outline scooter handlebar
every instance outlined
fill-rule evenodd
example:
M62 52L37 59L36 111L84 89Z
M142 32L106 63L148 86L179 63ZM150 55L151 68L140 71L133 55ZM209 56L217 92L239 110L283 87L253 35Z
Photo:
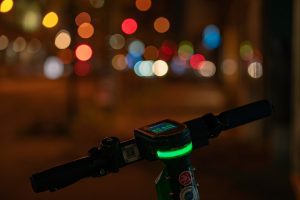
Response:
M72 184L81 179L87 177L95 175L101 166L106 166L104 162L100 160L96 160L92 157L86 157L58 166L57 166L42 172L38 173L32 175L30 179L33 190L37 193L49 190L54 191Z

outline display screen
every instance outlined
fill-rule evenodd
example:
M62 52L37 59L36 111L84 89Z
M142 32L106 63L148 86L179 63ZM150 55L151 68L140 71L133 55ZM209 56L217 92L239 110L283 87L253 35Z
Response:
M174 129L178 128L175 124L167 122L163 122L149 127L147 129L148 131L153 133L158 134Z

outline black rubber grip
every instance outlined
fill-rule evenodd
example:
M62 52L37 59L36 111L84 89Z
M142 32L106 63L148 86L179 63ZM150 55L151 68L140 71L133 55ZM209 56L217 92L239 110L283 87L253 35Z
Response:
M266 100L262 100L256 102L245 105L231 110L220 113L217 117L220 121L222 124L222 130L226 130L232 128L251 122L268 116L272 114L273 108L272 104L268 101Z
M30 179L33 190L37 193L49 190L54 191L72 184L81 179L87 177L91 176L95 173L97 169L100 169L98 165L104 165L104 163L98 163L91 157L85 157L59 166L58 166L36 174L32 175Z

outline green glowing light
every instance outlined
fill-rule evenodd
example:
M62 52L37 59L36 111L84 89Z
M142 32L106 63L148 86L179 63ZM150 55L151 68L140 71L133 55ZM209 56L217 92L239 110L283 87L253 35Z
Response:
M172 159L183 156L191 152L193 147L192 142L182 148L174 150L164 151L157 150L157 154L158 158L163 159Z

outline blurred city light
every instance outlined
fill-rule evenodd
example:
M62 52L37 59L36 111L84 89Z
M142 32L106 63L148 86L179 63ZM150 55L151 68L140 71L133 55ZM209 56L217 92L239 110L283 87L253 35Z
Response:
M17 37L13 43L13 47L12 47L14 52L18 52L17 53L22 51L25 50L27 44L26 40L22 37Z
M70 34L67 30L63 29L61 30L56 34L55 41L55 46L59 49L65 49L69 47L71 43L71 38Z
M167 40L165 41L164 41L159 49L159 59L166 61L167 61L171 60L172 56L174 55L177 50L177 46L174 42Z
M59 19L57 14L54 12L50 12L46 14L43 19L42 24L47 28L52 28L57 25Z
M129 35L135 33L138 27L138 26L137 22L133 19L132 18L128 18L126 19L122 22L121 29L124 33Z
M40 41L41 40L39 40L35 38L29 41L28 46L27 46L29 53L36 53L40 51L42 47L42 45Z
M240 46L240 55L243 60L248 61L252 60L254 56L254 51L252 45L250 41L245 41L241 43Z
M77 32L80 37L86 39L92 37L92 36L94 33L94 28L92 24L86 22L84 23L83 23L78 27Z
M121 49L125 46L125 40L124 36L123 36L120 34L114 34L112 35L111 35L109 39L109 43L111 47L112 48L116 50Z
M9 44L9 40L8 39L5 35L1 35L0 38L0 50L3 50L7 48Z
M150 9L152 4L152 1L150 0L136 0L135 3L137 9L141 11L146 11Z
M189 41L184 41L180 42L178 50L178 55L182 60L186 60L191 59L189 58L193 55L194 51L193 44Z
M95 8L100 8L104 6L105 0L90 0L90 4Z
M154 22L154 29L159 33L164 33L168 31L170 27L170 24L168 19L164 17L161 17L157 18Z
M134 71L136 74L137 75L141 77L149 77L153 76L153 71L152 69L153 61L141 61L137 62L134 66Z
M88 62L82 61L78 61L75 63L74 70L75 74L82 77L85 76L87 76L91 71L91 64Z
M23 18L22 19L22 25L24 30L28 32L32 32L37 30L39 28L41 21L41 16L40 12L36 9L32 9L27 11L26 12Z
M14 4L13 0L3 0L0 5L0 12L4 13L8 12L12 9Z
M206 77L211 77L215 75L216 71L216 67L214 63L210 61L204 61L200 63L200 67L198 68L198 72L201 76Z
M204 56L201 54L195 54L191 56L190 59L190 64L193 69L198 69L200 67L200 63L206 60Z
M91 23L91 18L90 14L89 14L86 12L82 12L78 14L75 18L75 22L77 26L79 26L84 23Z
M57 55L61 60L64 64L71 64L74 58L73 51L70 49L63 49L59 51Z
M92 56L93 52L92 48L88 45L86 44L82 44L78 46L75 50L75 54L77 59L81 61L85 61L89 60Z
M145 46L143 42L139 40L134 40L129 44L128 48L128 52L135 57L141 57L143 55L145 48Z
M63 75L64 71L64 66L62 62L59 58L55 57L52 56L47 58L44 64L44 75L49 79L55 79L59 78Z
M252 78L256 79L262 77L263 75L263 67L261 63L259 62L253 62L249 64L248 69L248 75Z
M133 56L132 54L128 53L126 56L126 61L129 68L133 68L134 66L137 62L142 60L142 57L141 56L137 57Z
M187 69L187 66L186 61L185 61L181 59L177 56L176 56L172 58L171 65L171 69L175 74L180 75L184 74Z
M237 72L238 68L238 66L237 62L233 59L226 59L222 62L221 67L221 69L224 74L228 75L232 75Z
M112 60L112 64L113 68L119 71L125 70L127 67L126 57L122 54L118 54L118 55L113 56Z
M163 76L167 74L169 68L167 63L165 61L161 60L158 60L154 62L152 66L153 73L157 76Z
M221 37L220 32L218 27L214 25L209 25L204 29L203 33L203 37L202 41L205 48L209 50L215 49L219 47L221 43Z
M158 50L155 46L151 45L150 45L146 47L144 53L144 55L143 55L146 61L147 60L156 60L158 57Z

